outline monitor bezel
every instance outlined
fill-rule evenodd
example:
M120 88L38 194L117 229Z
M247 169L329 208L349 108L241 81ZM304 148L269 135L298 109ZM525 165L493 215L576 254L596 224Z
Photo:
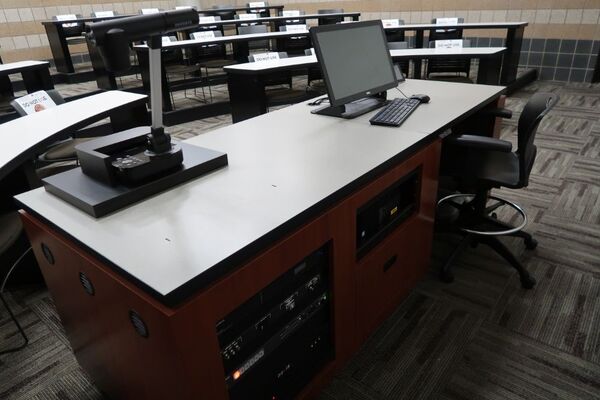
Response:
M387 90L398 86L398 81L395 75L392 59L389 50L386 52L388 61L390 65L390 70L394 79L392 82L362 92L339 98L334 97L329 77L329 72L325 64L321 62L322 56L322 52L318 38L318 34L322 32L327 32L339 30L348 30L360 27L373 26L379 27L379 31L386 48L388 48L384 29L380 20L370 20L372 21L351 22L353 23L325 25L310 28L311 38L315 53L320 66L327 89L329 100L331 106L340 106Z

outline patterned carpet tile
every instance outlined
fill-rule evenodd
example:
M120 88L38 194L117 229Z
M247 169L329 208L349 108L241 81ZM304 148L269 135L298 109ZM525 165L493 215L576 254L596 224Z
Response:
M446 400L539 400L543 399L596 400L600 398L600 368L598 364L594 364L586 361L490 323L484 323L459 363L456 367L456 372L438 398Z
M560 194L556 196L552 205L548 210L549 214L554 216L596 225L600 225L600 183L596 185L572 181L564 181Z
M572 168L570 168L565 176L566 179L588 183L597 185L600 184L600 158L589 158L580 158L576 159L573 163Z
M420 293L413 293L368 341L345 369L338 374L331 386L324 390L321 399L364 399L425 399L438 392L452 371L455 361L475 334L482 320L462 310L453 309L443 302Z
M590 277L589 274L571 269L558 264L535 258L528 263L528 269L538 282L534 290L521 290L518 279L512 279L494 310L488 321L566 352L597 364L600 372L600 277Z

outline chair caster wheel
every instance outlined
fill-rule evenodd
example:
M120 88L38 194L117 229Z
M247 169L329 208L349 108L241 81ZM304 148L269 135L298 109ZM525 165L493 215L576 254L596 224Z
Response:
M531 289L535 286L536 282L536 281L533 277L529 276L521 278L521 284L524 289Z
M442 281L446 283L450 283L454 282L454 276L452 272L442 272L440 275L441 282Z
M538 244L537 240L532 238L533 239L527 240L525 240L525 245L526 249L531 250L535 249L536 248Z

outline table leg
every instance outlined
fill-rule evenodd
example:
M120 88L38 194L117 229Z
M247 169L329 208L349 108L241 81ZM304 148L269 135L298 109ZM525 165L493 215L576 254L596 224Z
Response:
M238 41L240 42L235 42L231 45L233 45L233 51L234 59L239 63L244 63L248 62L249 50L249 42L247 41Z
M31 93L40 90L50 90L54 88L54 87L49 71L48 66L43 68L33 70L23 71L21 73L25 87L28 93Z
M499 82L501 68L502 62L502 56L498 57L481 57L479 60L479 64L477 78L477 83L480 84L497 85Z
M417 58L413 60L413 78L416 79L421 79L422 60L419 58ZM414 33L416 33L415 44L415 48L423 48L424 40L424 30L418 30Z
M64 73L73 73L75 72L65 34L61 24L47 23L45 27L51 51L57 71Z
M508 29L505 46L506 50L503 60L500 82L503 85L508 85L516 80L522 45L524 30L525 26L519 26L521 27Z
M266 96L263 84L258 75L253 75L234 74L228 73L228 86L233 124L263 114L267 112L267 105Z

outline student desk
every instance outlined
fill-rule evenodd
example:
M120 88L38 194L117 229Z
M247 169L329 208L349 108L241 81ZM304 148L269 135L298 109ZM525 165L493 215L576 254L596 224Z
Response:
M317 19L327 17L339 17L350 18L354 21L358 21L361 14L360 12L344 12L342 13L312 14L307 14L295 16L285 16L263 17L248 20L240 19L226 20L207 22L199 22L198 27L232 25L238 25L256 23L274 23L279 21L294 20L304 20ZM197 29L197 27L194 27L190 28L185 29L190 30Z
M187 143L228 152L229 166L97 220L39 189L17 196L26 230L78 361L101 389L114 399L199 399L224 400L228 398L215 326L222 318L322 245L328 245L333 357L304 388L299 398L313 397L403 299L428 269L436 202L441 133L485 107L493 105L505 88L496 86L408 80L405 91L431 95L431 103L420 106L400 129L368 125L370 114L348 120L310 114L307 104L300 104L194 137ZM356 210L409 173L419 173L418 206L410 216L360 259L356 259ZM395 90L389 91L391 98L399 94Z
M513 86L512 91L520 87L517 81L517 74L524 31L529 22L485 22L483 23L464 23L444 25L428 24L409 24L385 28L386 30L399 31L413 31L416 35L415 48L422 48L424 45L424 32L434 29L457 29L470 30L475 29L479 30L498 29L504 29L507 31L504 45L506 48L506 52L502 62L500 84L507 86ZM415 70L421 70L421 60L415 61Z
M46 32L56 68L58 72L65 73L73 73L75 72L68 44L67 37L68 37L63 24L77 23L82 25L82 30L76 35L78 36L82 35L84 31L83 28L85 22L92 22L125 17L130 15L117 15L119 16L107 17L93 17L79 18L71 20L65 20L61 21L55 20L41 21L46 31Z
M30 93L40 90L46 90L53 89L54 87L49 71L49 63L46 61L28 61L22 61L3 64L0 64L0 97L10 98L14 97L14 92L8 76L12 74L20 73L27 92Z
M198 13L208 15L218 15L219 13L232 12L244 11L255 10L267 10L272 11L270 10L280 11L284 9L284 5L268 5L270 6L250 7L237 7L215 8L211 8L199 10L198 9Z
M228 88L233 122L235 123L267 112L267 100L262 77L271 73L284 70L305 69L309 67L318 65L316 57L312 55L310 56L291 57L272 61L247 63L228 66L224 68L228 75ZM445 49L420 49L390 50L393 61L441 58L450 56L458 58L480 58L477 83L494 85L498 84L502 55L506 49L502 47L498 48L477 48Z

